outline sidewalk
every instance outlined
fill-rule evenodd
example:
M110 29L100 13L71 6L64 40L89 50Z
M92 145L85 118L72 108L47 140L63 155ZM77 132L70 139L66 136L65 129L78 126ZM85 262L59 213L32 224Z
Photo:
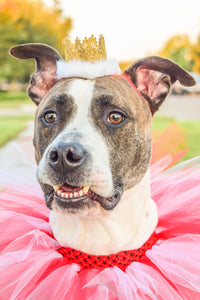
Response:
M16 175L16 179L18 177L28 181L35 179L35 164L36 166L34 155L34 150L32 141L33 137L33 120L28 123L27 128L13 140L9 142L4 146L0 150L0 170L9 174ZM18 108L0 109L0 117L12 116L25 115L29 114L34 115L36 109L36 105L25 104Z
M32 143L33 131L33 120L27 124L28 125L27 129L20 134L16 139L9 142L4 147L0 148L0 171L2 171L16 176L16 180L25 182L26 181L30 183L36 181L35 173L35 169L36 165L34 157L34 148Z
M170 95L164 102L161 106L159 110L155 115L164 116L175 118L178 121L199 121L200 119L200 95Z
M25 114L33 114L35 112L36 108L36 106L34 105L28 104L24 104L19 108L1 108L0 113L0 117L3 116L15 116Z

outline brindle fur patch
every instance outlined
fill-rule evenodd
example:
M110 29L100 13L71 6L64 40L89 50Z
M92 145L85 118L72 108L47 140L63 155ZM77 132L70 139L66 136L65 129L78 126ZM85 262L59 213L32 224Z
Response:
M66 92L68 87L72 80L73 79L63 79L56 83L56 84L44 98L40 103L37 109L35 117L34 135L34 139L33 141L35 149L35 157L38 164L41 159L43 154L48 145L55 139L59 132L61 132L64 127L69 123L76 113L76 107L73 100ZM47 125L48 124L44 125L43 116L45 111L55 111L58 116L58 121L55 123Z
M138 183L143 177L148 169L151 156L151 122L152 116L148 105L145 100L143 100L124 78L119 76L109 76L111 77L96 78L94 94L91 106L90 119L104 137L109 149L109 153L111 172L117 180L115 183L116 188L121 184L123 184L125 190L130 188ZM120 109L127 114L127 120L119 126L109 125L102 121L104 114Z

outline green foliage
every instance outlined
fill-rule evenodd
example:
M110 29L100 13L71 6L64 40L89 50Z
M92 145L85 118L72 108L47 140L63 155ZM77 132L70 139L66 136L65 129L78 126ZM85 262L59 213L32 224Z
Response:
M188 36L186 35L176 35L169 39L162 49L158 52L158 55L172 59L175 62L181 66L185 69L189 71L193 70L194 61L192 58L192 45Z
M54 1L54 7L50 9L43 4L40 0L0 0L0 62L1 66L0 73L0 78L5 78L9 81L16 81L27 82L31 73L32 73L34 69L33 62L29 61L19 61L9 56L8 52L11 47L18 44L29 43L46 43L58 49L61 45L62 39L67 36L71 27L71 19L62 16L62 11L59 7L59 1Z
M192 51L192 58L194 63L193 70L193 71L199 73L200 75L200 36L199 34L197 41L193 46Z

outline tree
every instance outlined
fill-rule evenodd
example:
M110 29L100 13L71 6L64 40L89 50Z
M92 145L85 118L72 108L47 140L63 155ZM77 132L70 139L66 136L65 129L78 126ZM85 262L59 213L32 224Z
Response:
M199 73L200 75L200 35L199 35L196 43L193 45L192 50L191 56L194 63L193 66L193 71Z
M172 59L174 61L185 69L189 71L192 71L194 63L193 59L192 58L192 45L188 36L186 35L175 35L167 41L167 42L164 46L158 53L158 55Z
M9 48L17 44L28 43L46 43L58 49L61 49L62 43L62 39L68 35L71 28L71 19L63 16L59 4L59 0L54 0L54 6L50 8L46 6L39 0L0 0L0 66L1 64L0 73L0 78L5 78L9 81L18 80L24 82L28 80L30 74L33 70L33 64L28 61L18 61L8 55Z

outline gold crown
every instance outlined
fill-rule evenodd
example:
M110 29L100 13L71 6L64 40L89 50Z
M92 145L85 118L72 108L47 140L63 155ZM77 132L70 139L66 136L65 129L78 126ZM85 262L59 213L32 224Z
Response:
M74 44L67 38L66 37L63 41L63 45L65 56L66 63L67 62L73 60L77 60L86 61L92 63L97 62L95 61L105 60L107 57L104 38L102 34L99 36L99 40L97 43L97 39L92 34L90 38L87 39L85 36L85 39L81 42L79 38L77 37Z

